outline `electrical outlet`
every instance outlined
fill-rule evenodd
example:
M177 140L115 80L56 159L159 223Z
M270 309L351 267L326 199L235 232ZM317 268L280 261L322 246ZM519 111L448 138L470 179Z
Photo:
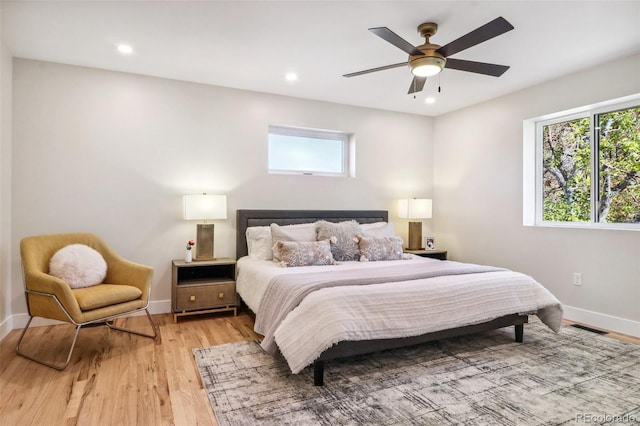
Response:
M574 272L573 275L573 284L576 286L582 286L582 274L578 272Z

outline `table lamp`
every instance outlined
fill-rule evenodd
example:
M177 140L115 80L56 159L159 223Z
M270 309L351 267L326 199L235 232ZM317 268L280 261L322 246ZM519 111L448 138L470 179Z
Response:
M405 199L399 200L399 218L409 219L408 245L407 249L412 250L416 250L425 249L422 246L422 220L432 218L432 199L420 199L414 198L412 199Z
M208 220L223 219L227 219L226 195L196 194L198 195L184 195L184 220L203 220L205 222L197 225L196 250L195 261L214 260L214 223L207 223Z

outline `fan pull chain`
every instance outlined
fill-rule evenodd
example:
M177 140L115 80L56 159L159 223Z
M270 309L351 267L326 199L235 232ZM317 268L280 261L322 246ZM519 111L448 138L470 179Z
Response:
M441 91L440 82L440 74L438 74L438 93L442 92Z

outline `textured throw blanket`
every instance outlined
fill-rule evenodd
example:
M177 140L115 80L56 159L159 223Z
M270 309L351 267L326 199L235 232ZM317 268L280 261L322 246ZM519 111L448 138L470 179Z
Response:
M307 273L282 275L274 277L268 285L256 315L254 330L264 336L261 346L267 352L273 355L277 352L274 335L278 327L288 314L296 308L307 295L322 288L376 284L416 280L448 275L457 275L479 273L504 270L500 268L450 261L428 262L408 262L382 268L368 269L364 263L362 269L350 270L340 270L338 266L335 271L313 274Z
M554 331L560 330L562 318L562 305L552 294L532 278L527 275L503 269L448 261L438 262L408 262L388 267L366 268L346 271L337 270L319 274L309 273L278 275L272 279L264 295L256 316L255 330L265 336L261 347L271 354L279 349L295 375L314 361L325 350L338 342L408 337L484 322L509 314L535 314Z

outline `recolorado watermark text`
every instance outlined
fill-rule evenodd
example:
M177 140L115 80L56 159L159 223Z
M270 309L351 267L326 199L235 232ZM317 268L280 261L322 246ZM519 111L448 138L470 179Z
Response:
M619 423L626 424L634 423L640 421L640 417L634 414L613 415L607 414L579 413L577 413L574 420L578 423L594 423L598 424L605 423Z

